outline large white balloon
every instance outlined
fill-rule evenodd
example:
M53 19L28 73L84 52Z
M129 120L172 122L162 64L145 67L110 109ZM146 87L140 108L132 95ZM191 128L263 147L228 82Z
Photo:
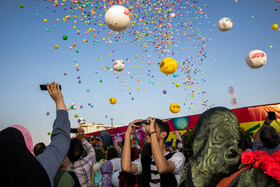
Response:
M114 187L119 187L119 180L118 175L119 177L119 171L116 172L112 175L111 182Z
M109 28L110 29L116 32L120 32L126 30L129 26L131 22L131 18L130 13L128 9L122 6L118 5L114 5L106 11L105 16L105 22L106 24Z
M232 20L229 18L225 17L221 19L220 19L218 23L218 29L223 32L224 32L228 31L232 28L233 24Z
M265 65L267 60L267 58L266 53L260 50L254 50L247 54L247 55L245 59L245 60L247 64L250 68L255 69L259 68Z
M125 66L125 62L124 64L123 60L116 60L113 65L114 70L119 71L119 72L123 70Z

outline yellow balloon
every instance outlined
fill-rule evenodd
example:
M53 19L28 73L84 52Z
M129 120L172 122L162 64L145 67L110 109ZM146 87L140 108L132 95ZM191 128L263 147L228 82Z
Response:
M78 116L78 114L75 114L74 117L77 118Z
M163 59L160 64L161 71L165 74L173 74L177 69L177 64L176 60L175 60L172 58L168 58L170 57Z
M58 49L58 45L55 45L54 48L57 49Z
M172 113L178 113L180 110L180 105L177 103L172 103L169 108Z
M277 24L273 24L272 27L273 30L277 30L278 29L278 25Z
M180 83L176 83L176 87L180 87Z
M109 101L111 104L115 104L117 101L117 99L115 97L111 97Z

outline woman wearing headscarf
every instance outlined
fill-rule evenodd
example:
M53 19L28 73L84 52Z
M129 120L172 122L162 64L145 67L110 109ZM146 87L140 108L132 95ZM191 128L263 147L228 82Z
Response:
M59 88L59 84L53 82L51 85L47 84L47 88L50 95L56 103L57 116L54 122L50 145L45 149L43 153L36 158L32 153L32 138L30 132L25 127L18 125L11 126L5 129L0 132L0 148L1 152L0 161L0 187L38 187L53 186L55 176L60 166L68 151L70 143L70 123L68 117L62 94Z
M183 187L201 187L210 186L225 187L223 186L231 187L235 186L239 187L256 186L278 186L275 180L263 173L257 168L249 168L241 164L240 155L238 148L238 143L240 139L240 135L239 131L240 127L239 121L235 114L229 109L222 107L217 107L205 111L199 118L196 125L193 146L193 156L190 157L184 168L181 180L178 186Z

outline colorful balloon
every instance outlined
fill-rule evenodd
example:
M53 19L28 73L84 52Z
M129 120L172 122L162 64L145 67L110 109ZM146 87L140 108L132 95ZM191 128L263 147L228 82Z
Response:
M109 100L109 101L111 104L115 104L117 101L118 100L114 97L111 97Z
M176 60L175 60L172 58L168 57L168 58L163 59L160 64L161 71L165 74L173 74L177 69L177 64Z
M113 65L114 70L119 71L119 72L123 70L125 66L124 62L122 61L124 60L116 60Z
M218 29L223 32L224 32L228 31L232 28L233 24L232 20L229 18L225 17L221 19L220 19L218 23Z
M273 24L272 27L273 30L277 30L278 28L278 24Z
M68 36L67 35L63 35L63 40L67 40L68 38Z
M75 114L74 117L77 118L78 116L78 114Z
M248 66L252 69L256 69L261 67L265 65L267 60L267 58L266 53L260 50L254 50L247 54L247 55L245 59L246 62Z
M114 5L106 11L105 16L105 22L106 24L109 28L110 29L116 32L121 32L127 29L129 26L131 22L131 18L130 13L128 9L122 6L118 5Z
M177 103L172 103L169 108L172 113L178 113L180 110L180 105Z

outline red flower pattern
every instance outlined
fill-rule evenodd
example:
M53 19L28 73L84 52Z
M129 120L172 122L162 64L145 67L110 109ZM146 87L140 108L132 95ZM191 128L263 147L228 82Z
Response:
M250 167L260 168L262 172L263 172L275 179L280 183L280 149L279 151L275 153L270 156L267 152L263 151L253 151L255 152L250 151L246 151L242 153L241 158L241 162L244 164L249 166Z

